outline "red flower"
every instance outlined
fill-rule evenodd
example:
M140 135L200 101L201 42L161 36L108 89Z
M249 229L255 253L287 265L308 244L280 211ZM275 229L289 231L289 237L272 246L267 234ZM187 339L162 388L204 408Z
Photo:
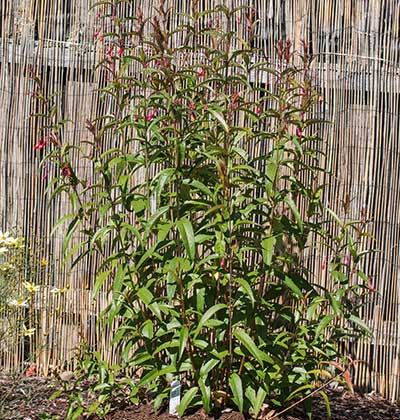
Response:
M321 268L323 272L324 271L326 267L326 262L325 258L322 262Z
M106 54L107 56L108 61L109 61L113 58L112 57L114 46L112 45L108 50Z
M42 150L45 146L47 142L47 140L44 136L44 138L40 139L37 144L34 145L34 150Z
M350 260L348 255L346 255L345 260L345 265L348 267L350 264Z
M65 166L62 170L62 174L67 177L71 177L72 173L71 174L71 169L70 165Z
M296 129L296 135L300 138L302 138L303 134L302 130L298 127Z
M375 289L371 278L369 276L369 287L372 294L375 292Z
M261 113L261 107L258 106L256 109L256 114L258 117Z
M225 267L225 257L222 257L220 264L220 267L223 268Z
M202 77L202 75L203 77L205 73L205 69L203 66L197 73L198 78Z
M120 58L122 56L124 52L124 49L121 45L118 49L117 53Z
M152 111L146 115L146 120L148 121L152 121L155 116L156 116L156 112L154 111Z

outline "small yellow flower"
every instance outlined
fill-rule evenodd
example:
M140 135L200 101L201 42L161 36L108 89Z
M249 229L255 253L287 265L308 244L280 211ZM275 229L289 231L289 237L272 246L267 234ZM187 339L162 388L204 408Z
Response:
M24 287L25 287L28 292L32 294L40 290L40 286L33 283L31 283L26 281L22 283Z
M1 245L10 246L14 246L18 244L18 239L15 238L10 235L9 232L4 232L4 233L0 231L0 243Z
M29 306L26 300L22 298L18 298L20 299L13 299L8 302L9 306L20 307L27 307Z
M45 259L41 259L40 264L41 267L43 268L47 266L48 265L48 261Z
M4 264L0 264L0 271L4 273L6 273L13 269L14 267L13 265L7 262L2 263Z
M26 336L33 336L34 332L35 332L35 328L26 328L24 324L22 330L23 331L23 335Z
M67 284L66 286L60 289L61 288L53 287L50 291L50 293L57 294L62 294L66 292L70 289L70 284Z

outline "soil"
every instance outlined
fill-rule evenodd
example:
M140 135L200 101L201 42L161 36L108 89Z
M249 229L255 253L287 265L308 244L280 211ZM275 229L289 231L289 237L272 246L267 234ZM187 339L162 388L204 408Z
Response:
M65 419L65 415L68 404L67 396L63 393L52 401L50 397L60 385L54 381L38 377L20 378L0 377L0 420L60 420ZM400 420L400 405L393 404L376 394L353 394L343 391L328 390L332 414L331 420ZM136 407L129 407L116 410L106 416L106 420L172 420L177 418L164 413L154 413L149 405L143 405ZM212 417L208 417L200 410L194 413L184 417L185 420L245 420L242 414L232 411L224 412ZM278 417L273 417L276 413L266 407L263 413L263 419L286 420L306 420L300 411ZM313 420L324 420L328 418L324 401L317 397L313 401L314 412ZM92 417L90 420L97 420Z

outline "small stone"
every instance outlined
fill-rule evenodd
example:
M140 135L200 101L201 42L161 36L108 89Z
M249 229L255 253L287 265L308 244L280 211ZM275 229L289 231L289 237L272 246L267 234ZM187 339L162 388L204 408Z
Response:
M71 371L63 371L60 375L60 379L63 381L67 382L71 381L74 377L74 373Z

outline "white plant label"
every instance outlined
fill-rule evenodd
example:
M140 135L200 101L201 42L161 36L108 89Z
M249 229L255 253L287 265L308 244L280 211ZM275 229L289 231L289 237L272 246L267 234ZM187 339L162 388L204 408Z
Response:
M176 410L177 406L180 404L181 390L181 385L179 380L175 380L171 382L171 389L169 407L169 414L174 416L178 416L178 414Z

